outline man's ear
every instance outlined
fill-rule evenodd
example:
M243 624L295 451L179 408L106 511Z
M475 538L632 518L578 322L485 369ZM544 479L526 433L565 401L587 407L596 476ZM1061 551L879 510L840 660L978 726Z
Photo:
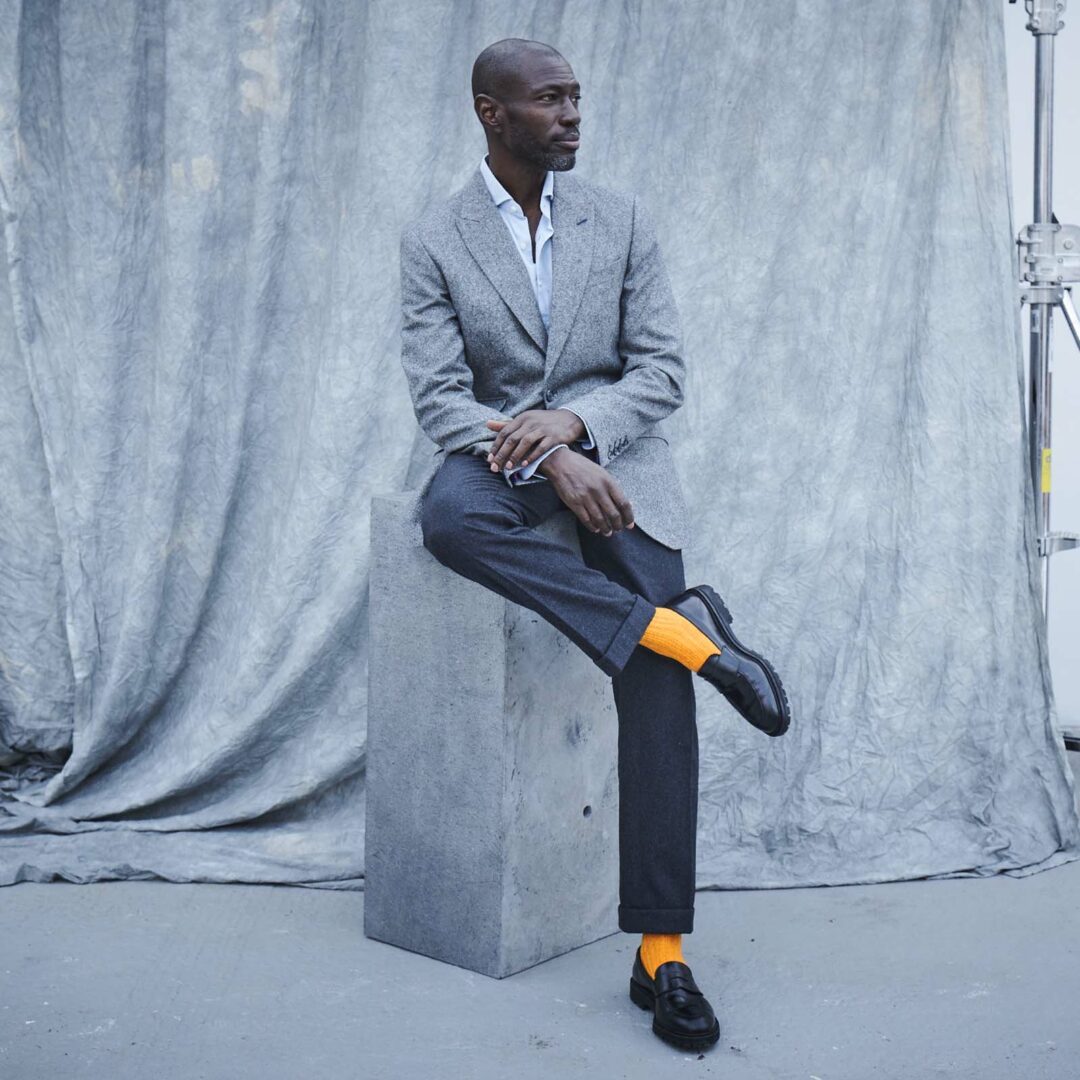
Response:
M499 130L501 126L501 119L498 112L498 104L491 96L480 94L474 100L474 109L482 125L487 129Z

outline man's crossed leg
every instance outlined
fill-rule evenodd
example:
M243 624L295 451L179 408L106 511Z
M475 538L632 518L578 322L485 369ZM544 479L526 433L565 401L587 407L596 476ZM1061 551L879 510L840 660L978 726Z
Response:
M448 452L425 493L420 514L425 546L441 564L544 617L586 653L611 679L618 720L620 930L643 934L631 982L631 996L642 1008L665 1008L695 1040L715 1041L718 1030L712 1009L697 987L681 953L681 935L693 930L698 786L698 741L693 673L715 685L746 719L771 736L785 733L790 719L786 696L772 665L740 643L731 632L731 616L720 596L707 584L686 589L682 555L636 527L619 529L604 537L575 518L581 554L534 528L555 512L570 512L551 482L510 487L480 456L467 452Z

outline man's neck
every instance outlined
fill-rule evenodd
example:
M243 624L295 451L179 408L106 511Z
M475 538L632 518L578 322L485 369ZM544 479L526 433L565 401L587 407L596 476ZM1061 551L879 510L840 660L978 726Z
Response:
M499 182L527 215L531 211L539 213L541 195L548 171L541 168L538 172L535 165L510 157L500 157L490 149L487 158L488 167Z

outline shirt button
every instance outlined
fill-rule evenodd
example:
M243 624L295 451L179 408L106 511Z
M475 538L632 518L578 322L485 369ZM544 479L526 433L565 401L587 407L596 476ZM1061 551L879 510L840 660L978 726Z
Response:
M550 403L554 395L549 391L545 391L544 396L545 401Z

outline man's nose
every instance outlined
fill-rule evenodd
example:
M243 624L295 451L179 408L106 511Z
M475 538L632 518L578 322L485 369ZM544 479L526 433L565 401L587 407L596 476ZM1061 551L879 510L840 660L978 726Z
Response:
M568 109L564 110L561 121L565 126L574 127L578 125L580 121L580 113L572 101L568 99Z

